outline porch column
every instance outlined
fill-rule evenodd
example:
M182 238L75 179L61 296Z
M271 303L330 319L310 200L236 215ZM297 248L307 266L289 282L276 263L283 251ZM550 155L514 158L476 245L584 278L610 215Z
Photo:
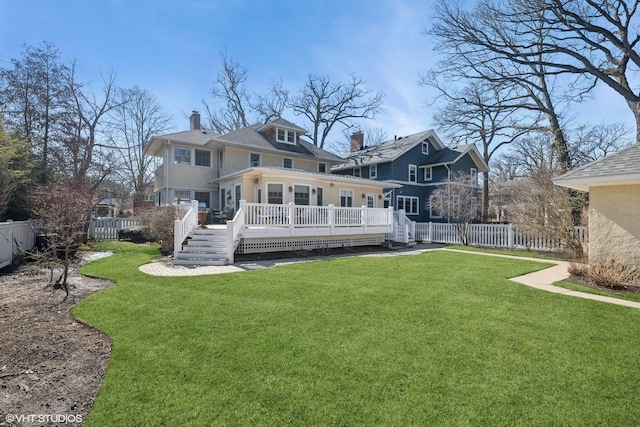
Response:
M328 212L327 216L328 226L329 224L330 235L334 235L334 218L335 212L334 207L336 207L332 204L328 204Z

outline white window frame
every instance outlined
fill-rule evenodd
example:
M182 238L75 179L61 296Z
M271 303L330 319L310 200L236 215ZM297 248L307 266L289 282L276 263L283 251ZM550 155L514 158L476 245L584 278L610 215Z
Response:
M368 193L367 195L366 193L366 206L369 208L376 208L376 198L377 200L376 194L372 193Z
M339 192L340 207L352 207L354 206L355 198L355 192L353 189L349 189L341 188ZM346 202L349 197L351 200L351 206L349 206ZM345 206L342 206L342 198L345 197Z
M173 198L174 202L178 203L183 202L190 202L192 199L192 191L190 190L178 189L174 189L173 192ZM184 193L188 193L186 200L183 196L186 194ZM178 193L183 193L179 198Z
M178 146L174 146L173 149L173 163L176 165L188 165L190 166L192 164L193 154L191 149L186 147ZM180 161L177 160L178 156L176 154L176 150L184 150L189 153L189 160L188 162ZM185 154L180 154L179 157L183 158Z
M296 145L296 132L289 130L281 128L276 128L276 141L292 145ZM282 139L280 136L280 132L284 133L283 134Z
M419 215L420 208L419 207L419 197L413 196L406 196L398 195L396 198L396 205L399 210L400 208L400 199L402 199L402 205L406 215ZM409 201L409 205L412 209L407 209L407 201ZM415 212L413 209L415 207Z
M317 187L316 188L316 196L315 200L316 206L323 206L324 202L324 187L319 186ZM320 203L318 203L319 197L320 199Z
M282 199L280 204L284 204L286 202L285 195L285 183L283 182L267 182L265 186L266 186L266 202L269 204L274 204L269 201L270 198L269 193L269 186L272 185L277 185L281 186L282 193Z
M294 168L293 164L294 166L293 158L284 157L283 159L283 163L282 164L283 168L287 168L292 169ZM285 161L288 160L290 161L290 167L288 167L285 165Z
M240 206L240 201L242 198L242 184L235 184L234 187L234 199L235 204L234 207L236 212L239 210Z
M249 156L249 167L260 167L261 165L261 157L260 153L250 153ZM255 163L252 158L253 156L257 156L257 164L253 164Z
M294 204L296 204L297 206L296 199L296 187L305 187L307 190L308 197L308 201L307 206L311 206L311 198L312 194L311 190L311 186L307 184L294 184L293 187L293 198Z
M319 162L318 165L318 172L322 173L326 173L327 169L327 164L324 162ZM320 170L323 169L325 170Z
M369 168L370 175L370 179L376 179L377 177L377 164L371 164Z
M408 182L417 183L418 179L417 178L417 165L413 164L409 164L408 167ZM412 176L413 174L413 178L412 180Z
M477 179L477 169L473 167L471 168L470 169L470 175L472 178L473 179Z
M422 142L422 154L424 155L428 155L429 153L429 142L425 140L425 141Z
M433 168L431 167L425 167L423 171L423 175L424 181L432 181L433 177Z
M353 169L353 176L356 177L361 177L362 172L360 167L358 167Z

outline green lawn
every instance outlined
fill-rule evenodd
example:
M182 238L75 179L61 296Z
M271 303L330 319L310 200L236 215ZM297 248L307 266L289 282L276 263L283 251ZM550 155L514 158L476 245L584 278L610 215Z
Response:
M532 251L512 249L484 248L460 245L446 245L450 249L463 250L471 252L478 252L502 255L506 255L523 257L545 259L564 261L568 261L566 257L559 256L559 254L555 253L534 252Z
M105 331L113 340L113 351L107 375L86 424L90 426L337 425L397 426L402 425L577 425L637 425L640 418L640 369L640 311L536 290L506 280L511 277L545 267L542 263L440 251L414 256L379 258L344 258L241 273L183 278L158 278L145 275L136 268L157 254L155 249L126 244L111 244L117 255L85 265L83 273L117 280L117 285L76 305L73 314Z

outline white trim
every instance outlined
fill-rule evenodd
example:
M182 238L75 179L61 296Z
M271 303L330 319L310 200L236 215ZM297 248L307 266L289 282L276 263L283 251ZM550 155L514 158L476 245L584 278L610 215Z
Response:
M361 178L362 172L361 167L355 167L353 170L353 176L359 178ZM357 170L357 174L356 172Z
M293 183L293 193L292 200L294 204L299 205L296 202L295 196L296 192L296 186L305 187L307 188L308 192L308 204L305 206L311 206L312 204L312 199L311 201L312 196L311 185L309 184L299 184Z
M400 209L399 199L402 198L403 200L402 208L405 212L406 215L420 215L420 198L416 196L412 196L396 195L396 209ZM416 212L410 211L407 208L407 200L415 201ZM413 202L409 204L413 206Z
M276 126L275 129L275 138L277 142L279 142L291 145L296 145L297 133L297 132L291 130ZM284 137L281 140L279 136L279 131L281 131L284 133ZM293 135L293 142L289 140L289 136L290 136Z
M377 179L377 164L373 164L369 165L369 178L372 179Z
M265 186L265 202L268 204L273 204L269 202L269 185L271 184L276 185L280 185L282 188L282 199L281 204L285 204L286 202L286 189L285 182L266 181Z
M432 181L433 179L433 168L431 167L425 167L423 170L423 180L426 181ZM427 170L428 172L428 177L427 174Z
M315 189L316 187L315 201L314 199L315 206L324 206L324 197L325 199L324 187L322 186L316 186ZM318 194L320 190L322 193L322 203L320 204L318 204Z
M177 145L173 145L172 156L172 160L173 160L172 164L177 165L188 166L186 165L190 166L192 165L193 155L193 151L191 148ZM176 150L185 150L189 152L189 162L178 162L176 159Z
M429 217L435 219L439 219L444 218L440 215L438 215L434 214L432 207L432 200L435 196L433 194L429 196Z
M377 206L377 194L371 193L367 193L365 199L365 205L369 208L376 208ZM371 197L372 203L373 201L372 206L369 206L369 200Z
M339 203L340 207L343 207L342 204L342 198L344 193L345 200L348 196L347 193L350 193L351 201L351 206L349 206L345 205L344 207L354 207L355 199L355 193L354 189L344 188L340 188L339 191Z
M421 149L423 155L429 155L429 141L427 137L426 139L422 141ZM426 149L425 151L425 147L426 145Z
M418 174L417 176L418 169L417 165L413 164L409 164L408 167L408 182L413 183L417 183L418 181ZM413 173L415 180L411 180L412 172L413 169Z
M260 153L250 152L249 153L249 161L248 165L250 168L253 167L260 167L261 165L261 159L262 161L261 155ZM255 156L253 155L258 156L258 164L256 165L251 164L253 163L252 156Z

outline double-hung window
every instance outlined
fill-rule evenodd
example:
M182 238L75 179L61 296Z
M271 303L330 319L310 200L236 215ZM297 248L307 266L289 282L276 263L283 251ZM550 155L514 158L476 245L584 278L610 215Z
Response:
M370 179L376 179L377 177L377 165L375 164L371 165L370 164L369 171L370 175Z
M293 160L290 158L283 158L283 167L286 168L290 169L293 168Z
M267 186L267 202L270 204L283 204L283 184L268 183Z
M198 166L207 167L211 167L211 152L207 150L203 150L195 149L195 165Z
M296 134L294 131L278 128L276 131L276 141L294 145L295 143Z
M432 167L425 167L424 170L424 181L431 181L432 179Z
M408 178L409 182L417 182L417 166L415 165L410 164L408 168Z
M251 153L250 156L250 162L249 166L252 167L258 167L261 165L260 158L260 154L255 153Z
M177 145L174 149L174 164L191 165L191 149L182 147L177 147Z

